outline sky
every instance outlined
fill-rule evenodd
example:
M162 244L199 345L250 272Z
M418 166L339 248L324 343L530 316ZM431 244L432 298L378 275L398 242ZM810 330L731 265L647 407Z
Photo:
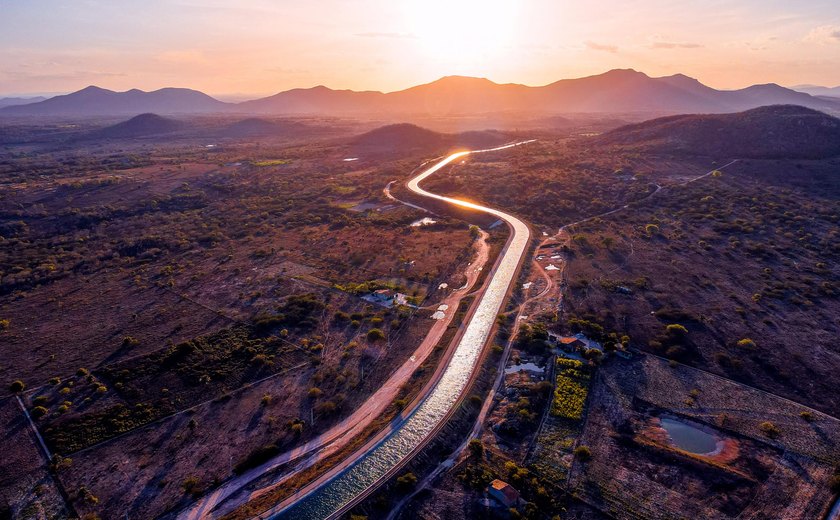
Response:
M92 84L115 90L187 87L224 97L267 95L292 88L322 85L341 89L395 91L450 75L481 76L497 82L542 85L561 79L598 74L614 68L633 68L658 77L682 72L716 88L738 88L758 83L840 85L840 0L603 0L240 0L234 1L211 0L0 0L0 95L71 92Z

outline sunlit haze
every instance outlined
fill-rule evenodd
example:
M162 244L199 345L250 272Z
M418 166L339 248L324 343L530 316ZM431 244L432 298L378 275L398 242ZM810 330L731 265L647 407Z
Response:
M69 92L92 83L117 90L171 86L191 87L216 95L273 93L285 89L323 84L335 88L397 90L452 74L488 77L494 81L542 85L559 79L599 73L614 68L634 68L656 76L682 72L718 88L736 88L759 83L840 85L840 4L834 0L799 2L755 0L693 2L666 0L583 2L540 0L516 2L501 0L411 0L396 2L377 0L303 2L254 0L236 2L177 0L107 2L91 0L77 2L0 0L0 94Z

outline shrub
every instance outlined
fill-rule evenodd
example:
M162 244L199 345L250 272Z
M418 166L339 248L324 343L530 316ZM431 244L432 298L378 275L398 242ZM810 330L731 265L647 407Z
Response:
M764 421L759 426L759 430L763 433L768 437L774 439L780 435L780 431L776 425L769 421Z
M675 338L680 338L684 337L689 333L686 327L680 324L670 324L666 326L666 332L670 337Z
M412 488L416 485L417 481L417 476L410 472L408 472L403 475L397 478L396 483L398 488L404 491Z
M20 380L16 380L11 384L9 388L11 392L16 393L22 392L25 388L25 384L24 382Z
M592 455L590 448L584 445L576 447L574 451L574 456L578 459L582 461L587 461L591 459Z
M136 339L130 336L125 336L123 339L121 346L124 348L130 348L139 345L139 340Z
M184 479L181 486L184 493L193 495L197 495L201 493L200 478L196 476L189 476Z
M376 341L385 339L385 334L381 329L377 328L373 328L367 333L367 337L369 341Z
M337 409L337 405L332 401L326 401L315 406L315 412L320 415L329 415L333 413Z
M648 236L652 236L658 234L660 230L658 225L654 224L647 224L645 227L645 231Z
M737 342L737 346L743 348L755 348L756 344L753 339L745 338L741 339Z
M480 459L484 453L484 447L482 441L479 439L473 439L469 441L468 446L472 457L476 459Z
M813 421L814 416L811 412L807 411L803 411L799 413L800 418L801 418L807 422L809 422Z
M316 387L311 387L308 392L308 396L311 398L316 398L320 397L323 393L323 392L320 388Z
M8 319L0 319L0 331L8 330L10 326L10 320Z
M44 416L48 413L48 409L42 406L35 406L31 411L32 418L33 417L37 419L40 418Z
M268 395L267 393L262 396L261 401L261 406L265 406L269 405L272 401L273 397L269 394Z

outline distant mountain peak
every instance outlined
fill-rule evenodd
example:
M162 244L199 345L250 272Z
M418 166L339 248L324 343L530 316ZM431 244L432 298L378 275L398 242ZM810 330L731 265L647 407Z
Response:
M90 85L74 93L96 93L113 92L113 91L94 85Z

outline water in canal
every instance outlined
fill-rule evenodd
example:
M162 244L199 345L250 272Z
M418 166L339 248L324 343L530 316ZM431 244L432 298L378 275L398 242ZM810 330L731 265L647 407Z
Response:
M364 492L405 459L416 447L420 445L443 419L464 391L499 312L530 238L530 231L524 223L499 211L441 197L418 189L425 195L480 209L505 219L515 231L485 292L457 347L449 364L438 382L427 397L399 428L386 437L373 449L331 480L275 515L271 519L321 520L332 515ZM418 182L454 159L465 154L461 153L449 157L413 180Z

